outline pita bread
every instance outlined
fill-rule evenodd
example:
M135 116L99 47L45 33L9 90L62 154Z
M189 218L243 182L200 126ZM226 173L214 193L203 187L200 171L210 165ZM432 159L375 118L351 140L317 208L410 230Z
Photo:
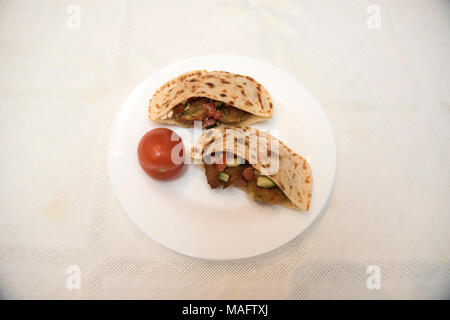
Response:
M222 71L212 71L198 70L185 73L167 82L155 92L149 103L148 112L149 119L157 122L185 126L175 121L169 117L169 113L174 107L192 97L203 97L219 101L250 113L250 117L238 124L242 126L247 126L262 120L272 117L273 102L267 90L258 82L251 77Z
M191 150L191 157L195 163L202 163L207 155L216 152L226 151L245 159L264 175L268 176L283 192L289 200L288 202L281 204L287 207L305 210L309 210L312 195L312 185L313 181L312 172L309 164L304 158L297 154L280 141L266 132L252 128L246 127L231 127L227 128L214 128L203 132L198 142ZM273 159L277 159L278 166L268 165ZM244 186L242 190L249 192ZM254 144L255 139L259 142ZM234 133L228 130L232 129Z

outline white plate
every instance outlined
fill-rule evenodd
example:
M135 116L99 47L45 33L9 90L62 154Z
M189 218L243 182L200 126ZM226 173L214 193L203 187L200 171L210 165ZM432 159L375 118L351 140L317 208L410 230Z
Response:
M267 63L251 58L232 55L208 55L185 60L165 68L153 74L135 89L125 102L115 120L109 141L108 166L113 188L124 211L146 234L161 244L178 252L191 256L209 259L233 259L249 257L264 253L287 243L306 229L318 216L329 198L335 178L336 156L334 137L325 113L318 102L307 89L289 74ZM168 80L182 73L196 69L221 70L252 76L267 88L274 102L273 118L254 127L269 129L279 129L279 139L310 162L313 175L313 190L311 207L308 212L296 211L277 206L264 206L252 201L247 194L234 188L222 190L210 190L203 172L198 166L188 166L180 178L167 182L156 181L150 178L141 170L137 160L137 146L140 139L147 131L164 125L151 122L147 117L148 102L155 90ZM195 142L191 129L168 126L179 134L188 148Z

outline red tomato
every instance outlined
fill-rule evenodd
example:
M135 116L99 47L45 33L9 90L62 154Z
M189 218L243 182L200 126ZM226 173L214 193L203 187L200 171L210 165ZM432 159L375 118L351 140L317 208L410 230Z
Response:
M216 162L215 166L216 172L220 172L224 171L227 165L226 162L227 154L224 152L221 157L216 157L215 164Z
M176 133L169 129L165 128L156 128L146 133L140 140L137 151L139 163L142 169L152 178L160 180L167 180L176 176L182 169L184 165L183 160L184 145L180 137Z

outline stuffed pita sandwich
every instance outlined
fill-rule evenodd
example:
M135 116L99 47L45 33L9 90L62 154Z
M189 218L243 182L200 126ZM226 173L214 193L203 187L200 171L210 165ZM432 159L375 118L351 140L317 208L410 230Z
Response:
M194 121L201 122L203 128L207 128L234 125L247 126L272 117L273 103L267 90L258 82L251 77L222 71L210 71L198 70L183 74L169 81L156 91L149 103L148 112L149 119L161 123L174 124L184 127L194 127Z
M290 149L280 141L264 131L246 127L222 128L209 129L203 132L198 142L191 150L191 156L194 162L204 168L207 181L212 189L234 186L250 194L253 200L266 203L279 205L300 210L309 210L312 194L312 185L313 181L311 167L305 159Z

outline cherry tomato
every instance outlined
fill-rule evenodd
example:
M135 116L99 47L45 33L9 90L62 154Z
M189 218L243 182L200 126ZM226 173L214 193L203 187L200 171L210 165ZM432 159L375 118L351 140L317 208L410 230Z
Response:
M155 179L162 180L167 180L176 176L182 169L184 165L183 160L184 145L181 138L176 133L169 129L165 128L156 128L146 133L140 140L137 151L139 164L146 174Z

